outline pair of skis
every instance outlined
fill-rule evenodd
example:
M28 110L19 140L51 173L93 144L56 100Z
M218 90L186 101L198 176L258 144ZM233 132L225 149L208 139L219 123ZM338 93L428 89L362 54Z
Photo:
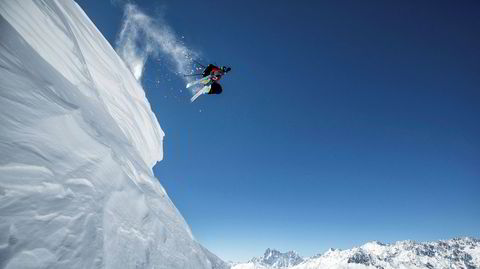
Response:
M205 86L195 93L195 95L191 98L191 102L194 102L200 95L207 94L210 92L212 84L213 84L214 80L214 76L212 75L208 75L198 80L191 82L186 85L186 89L196 85L201 84L205 85ZM192 61L205 69L207 67L201 63L194 59L192 59ZM186 76L193 76L204 75L202 74L191 74L187 75L183 75Z
M191 82L186 85L186 88L189 88L196 85L201 84L205 85L203 88L196 92L196 94L191 98L191 102L195 101L200 95L209 93L211 86L213 82L212 77L210 74L209 76L207 76L198 80Z

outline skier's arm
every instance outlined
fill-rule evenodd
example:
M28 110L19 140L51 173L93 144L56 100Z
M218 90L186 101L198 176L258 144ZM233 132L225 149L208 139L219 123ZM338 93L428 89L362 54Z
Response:
M203 77L205 77L209 75L210 75L211 71L215 66L213 64L209 64L205 69L202 74Z

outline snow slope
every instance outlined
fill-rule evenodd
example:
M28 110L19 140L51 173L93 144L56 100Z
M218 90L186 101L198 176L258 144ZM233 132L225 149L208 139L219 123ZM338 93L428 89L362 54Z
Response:
M227 265L206 250L195 241L188 226L152 172L152 166L163 157L162 143L164 134L152 112L143 90L109 44L77 4L69 0L46 1L9 0L0 2L0 238L0 268L222 268Z
M400 241L393 244L384 244L377 242L370 242L362 246L346 250L331 249L323 254L304 259L300 263L301 258L290 255L294 252L281 253L276 251L275 259L269 259L271 251L269 248L265 253L264 257L254 258L248 262L235 264L231 269L271 269L275 268L302 269L412 269L473 269L480 268L480 240L471 238L462 238L443 241L421 243L417 243L412 241ZM294 263L286 264L279 266L278 261L284 260L294 261Z

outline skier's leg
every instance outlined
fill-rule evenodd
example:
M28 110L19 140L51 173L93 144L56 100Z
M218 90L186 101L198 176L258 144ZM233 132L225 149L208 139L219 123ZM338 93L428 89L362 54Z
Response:
M211 86L210 92L207 94L218 94L222 93L223 90L221 85L219 83L215 82L213 82Z

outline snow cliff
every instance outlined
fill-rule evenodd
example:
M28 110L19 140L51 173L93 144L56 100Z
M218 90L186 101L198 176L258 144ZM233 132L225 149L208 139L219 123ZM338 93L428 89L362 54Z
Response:
M152 172L152 166L163 157L162 141L164 134L151 110L142 88L109 44L77 4L72 1L61 0L37 1L9 0L0 2L0 238L0 268L224 268L225 264L195 241L188 226Z

